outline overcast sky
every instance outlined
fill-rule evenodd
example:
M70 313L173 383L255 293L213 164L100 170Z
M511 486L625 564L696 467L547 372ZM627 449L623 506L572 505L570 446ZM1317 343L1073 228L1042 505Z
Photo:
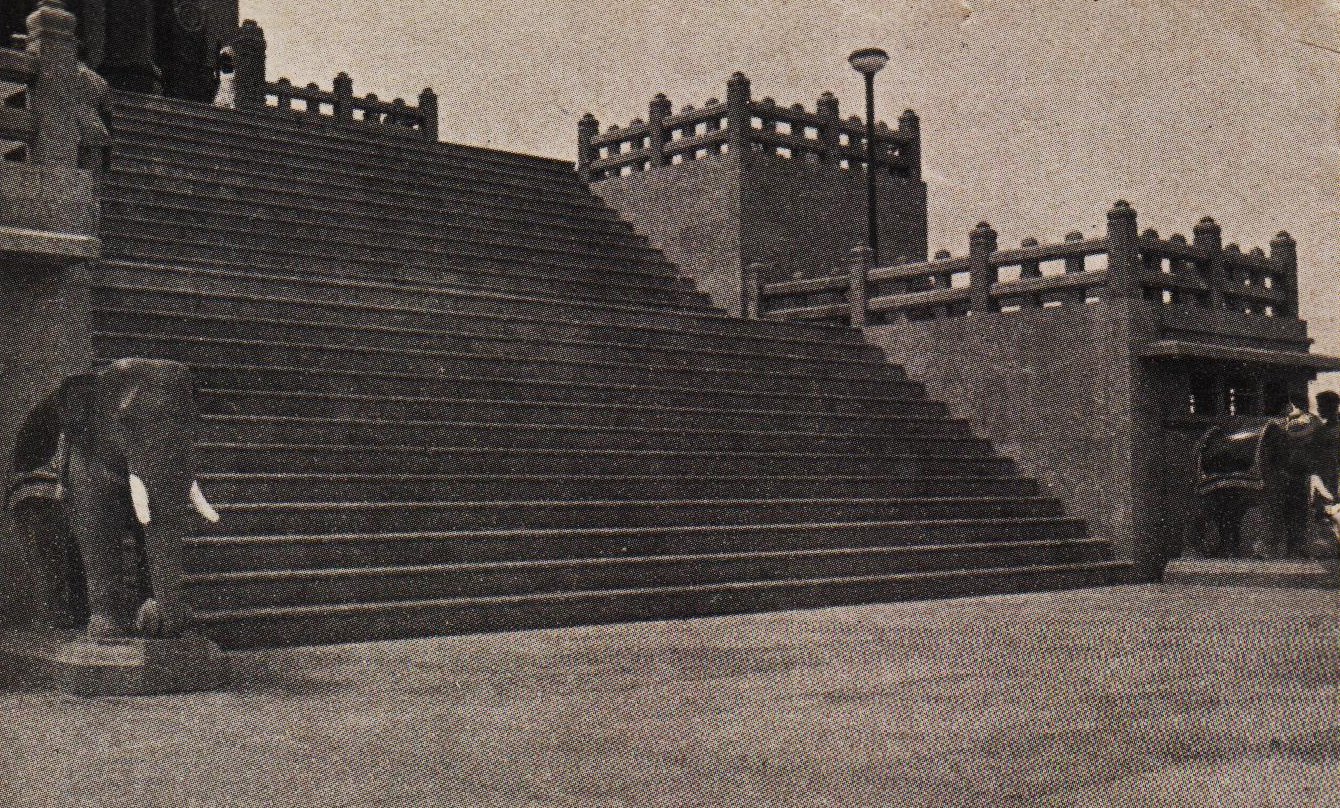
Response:
M329 5L300 0L242 0L243 16L258 20L268 33L271 76L326 85L341 68L354 75L356 92L411 98L429 84L442 96L443 138L572 159L577 118L591 110L605 125L646 115L647 99L662 90L678 105L724 96L727 75L741 69L753 80L755 95L811 105L822 90L836 92L847 115L859 111L860 80L845 64L845 55L856 47L878 44L894 56L879 82L880 115L892 120L909 105L921 114L925 172L931 199L931 247L964 251L970 225L987 219L1010 245L1028 236L1057 241L1070 229L1098 232L1111 201L1128 198L1140 213L1140 227L1187 234L1202 214L1219 218L1227 240L1262 246L1281 228L1300 240L1303 306L1321 350L1340 353L1340 220L1337 216L1337 119L1339 55L1299 43L1300 38L1337 48L1337 0L696 0L592 3L584 0L428 0L415 4L351 0Z

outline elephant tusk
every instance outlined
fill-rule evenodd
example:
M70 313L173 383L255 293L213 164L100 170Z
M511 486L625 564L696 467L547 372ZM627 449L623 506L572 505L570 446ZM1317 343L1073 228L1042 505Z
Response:
M193 482L190 492L190 502L197 512L207 520L212 523L218 523L221 517L208 501L204 495L198 480Z
M147 489L143 481L138 475L131 473L129 477L131 500L135 515L140 524L146 526L152 522Z
M1318 475L1312 474L1309 479L1310 494L1315 498L1319 498L1331 503L1335 502L1335 498Z

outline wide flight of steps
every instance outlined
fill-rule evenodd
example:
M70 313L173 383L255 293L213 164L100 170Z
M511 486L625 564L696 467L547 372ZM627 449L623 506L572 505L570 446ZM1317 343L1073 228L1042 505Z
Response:
M128 95L117 100L112 166L104 192L105 258L94 274L96 344L100 357L147 356L181 359L196 369L205 417L200 449L203 486L223 518L188 541L189 590L205 631L228 647L331 642L1105 584L1122 579L1130 568L1012 466L851 329L727 318L579 182L569 163L306 121Z

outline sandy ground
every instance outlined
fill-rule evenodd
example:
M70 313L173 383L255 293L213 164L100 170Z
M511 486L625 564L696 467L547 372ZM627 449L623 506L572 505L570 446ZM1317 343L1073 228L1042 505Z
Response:
M0 805L129 807L372 806L936 806L1340 806L1340 645L1337 640L1337 596L1333 592L1135 586L1062 593L981 598L266 652L235 657L236 684L227 692L165 697L85 700L40 692L0 692Z

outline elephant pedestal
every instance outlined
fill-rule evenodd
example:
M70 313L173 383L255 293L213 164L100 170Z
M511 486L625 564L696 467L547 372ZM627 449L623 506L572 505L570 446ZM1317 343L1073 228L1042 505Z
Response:
M212 690L224 686L228 679L228 660L216 644L200 635L190 634L169 638L128 637L111 640L93 640L82 632L14 628L0 632L0 680L7 684L31 687L51 687L78 696L137 696Z
M1219 586L1334 589L1340 585L1340 563L1333 559L1322 560L1304 559L1273 560L1209 558L1179 558L1170 562L1164 570L1163 583L1171 585L1196 586Z

